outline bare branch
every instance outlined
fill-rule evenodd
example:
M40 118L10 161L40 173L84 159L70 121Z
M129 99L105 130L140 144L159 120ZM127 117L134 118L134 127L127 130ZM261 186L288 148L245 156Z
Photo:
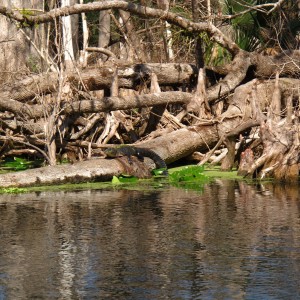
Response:
M15 12L7 7L0 6L0 13L23 24L31 25L51 22L58 17L63 17L84 12L98 11L112 9L121 9L146 18L158 18L185 29L191 32L206 32L210 35L212 40L220 44L234 55L238 53L240 49L232 40L227 37L216 27L211 23L204 22L196 23L189 20L174 13L160 9L156 9L120 0L111 0L107 1L95 2L84 4L76 4L72 6L68 6L54 9L46 13L36 16L21 15L19 12Z
M87 46L86 51L91 52L99 52L104 54L108 56L109 57L117 58L116 57L116 55L114 53L107 49L100 47L88 47Z
M208 102L212 102L221 97L228 94L236 88L245 77L248 69L251 64L251 62L247 54L247 52L241 51L234 59L232 64L228 73L223 80L222 80L217 84L208 89L207 93L208 95Z
M280 7L286 0L279 0L278 2L274 3L268 3L252 6L247 5L237 2L241 5L245 7L247 7L247 9L233 15L223 15L219 17L216 17L216 19L220 19L222 20L226 19L228 20L233 19L250 12L253 11L258 11L264 13L268 15L272 13L272 12ZM270 6L271 8L270 10L266 10L265 8L269 8Z
M273 8L270 10L269 10L267 14L269 15L270 14L275 10L281 6L286 0L279 0L278 2L273 4Z
M1 140L11 140L17 143L19 143L30 147L41 153L48 162L50 163L50 159L46 152L41 149L38 147L30 143L25 141L21 138L11 136L9 137L1 137Z

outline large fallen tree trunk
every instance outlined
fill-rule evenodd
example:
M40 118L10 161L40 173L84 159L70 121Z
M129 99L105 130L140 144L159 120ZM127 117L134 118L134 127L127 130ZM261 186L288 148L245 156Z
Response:
M128 164L123 160L121 163L119 159L94 159L86 161L80 162L70 165L49 166L36 169L4 174L0 175L0 187L22 187L38 185L46 185L95 181L103 181L111 179L113 175L119 175L123 173L129 173L134 174L139 173L139 168L143 168L143 163L136 160ZM170 133L158 138L136 145L141 147L151 149L161 156L167 163L171 163L192 153L197 150L208 150L220 139L231 131L231 128L237 128L241 123L241 117L227 119L221 123L218 123L188 127ZM146 163L153 166L150 160L146 160Z

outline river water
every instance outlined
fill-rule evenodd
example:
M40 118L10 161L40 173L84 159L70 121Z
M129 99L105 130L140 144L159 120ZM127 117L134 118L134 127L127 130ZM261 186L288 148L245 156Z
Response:
M217 180L212 183L206 184L202 192L167 186L161 189L135 190L95 190L68 192L47 192L0 196L0 299L190 299L300 299L300 186L249 185L244 182Z

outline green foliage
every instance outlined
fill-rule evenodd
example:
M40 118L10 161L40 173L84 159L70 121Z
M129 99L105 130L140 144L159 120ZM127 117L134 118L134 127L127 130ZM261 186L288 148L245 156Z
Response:
M25 170L32 167L33 166L33 162L25 159L24 158L14 157L13 160L7 160L3 162L0 163L0 169L5 170L12 170L16 171Z
M181 188L190 189L198 191L203 191L204 184L210 181L210 178L203 173L205 167L201 166L186 166L178 169L174 171L171 171L169 177L161 176L161 173L166 169L159 169L155 170L154 175L155 173L154 179L159 179L159 182L163 185L168 183L174 186ZM142 184L145 180L141 180L135 177L122 176L118 177L114 176L112 180L112 184L115 185L137 183ZM157 181L153 180L146 180L149 184L149 182L155 183Z
M247 51L252 51L256 50L260 43L259 34L259 22L257 16L257 11L252 11L247 13L246 13L236 17L229 21L228 25L232 26L234 33L234 38L239 47ZM243 11L245 11L247 7L251 7L257 4L257 0L245 0L241 2L233 0L225 0L224 2L223 13L227 15L234 15Z
M112 180L112 184L116 184L116 185L120 184L135 183L139 181L139 180L137 177L124 174L123 174L119 176L113 176ZM164 177L165 179L166 175L162 174L167 170L164 168L160 168L162 169L155 169L152 171L155 178L159 178Z
M155 175L153 176L167 176L163 174L165 173L164 172L168 171L167 170L166 168L161 168L159 169L155 169L151 172Z
M297 2L293 0L287 0L282 3L281 7L268 14L267 10L272 8L271 6L262 10L253 10L236 17L227 22L233 31L233 39L241 48L247 51L252 51L265 48L273 48L279 45L282 49L291 49L297 46L297 34L299 33L300 25L300 20L298 14ZM251 7L261 4L266 4L275 3L277 0L245 0L241 1L229 0L225 0L223 7L223 14L230 15L234 15L244 11Z
M112 180L112 184L116 185L121 184L132 183L136 183L138 180L138 178L133 176L128 176L122 175L118 177L117 176L113 176Z
M169 176L169 180L171 184L177 187L194 190L202 192L204 188L204 184L210 181L209 177L208 177L203 173L204 171L204 167L202 166L186 166L177 171L172 172Z
M3 194L7 193L11 194L15 194L20 193L28 192L28 190L24 188L21 188L12 187L8 188L0 188L0 193Z
M225 49L218 44L216 43L211 42L211 41L207 33L201 33L200 36L203 42L204 46L204 59L206 64L208 65L212 65L216 66L223 65L231 61L231 54Z
M204 167L202 166L187 166L177 171L172 172L169 176L170 183L171 182L180 182L199 181L205 181L207 180L207 176L203 174L204 170Z

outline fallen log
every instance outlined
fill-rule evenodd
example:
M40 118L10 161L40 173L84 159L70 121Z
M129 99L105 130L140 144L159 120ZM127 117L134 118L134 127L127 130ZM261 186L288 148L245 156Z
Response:
M151 64L142 64L122 65L118 66L118 82L119 88L128 88L132 89L136 88L143 82L147 82L151 73L156 73L159 85L175 85L186 84L197 75L197 70L195 66L191 64L185 64L173 63L163 64L153 63ZM36 75L31 75L22 80L3 87L1 88L0 99L14 99L22 102L35 97L41 94L48 94L56 91L59 87L59 73L49 72ZM69 83L79 89L87 89L91 91L105 88L109 89L114 75L115 66L104 66L89 68L81 70L80 75L76 72L70 72L65 74L64 81Z
M145 164L138 159L134 157L129 161L125 156L120 158L112 159L104 159L102 158L94 159L78 162L74 164L66 164L53 166L49 166L17 172L4 174L0 175L0 187L4 188L7 187L23 187L49 185L56 185L70 183L95 182L96 181L108 181L114 176L118 176L122 174L128 174L143 178L152 177L148 167L151 165L151 161L147 159L147 163Z
M111 179L113 175L118 175L132 171L133 166L138 173L139 168L143 168L143 163L138 161L138 159L134 160L133 164L129 166L123 161L116 159L92 159L86 161L75 163L72 165L66 165L50 166L13 173L9 173L0 175L0 187L19 187L73 183L96 181L106 181ZM159 155L168 163L176 161L189 155L197 150L206 150L214 145L222 136L227 134L232 128L236 128L241 122L241 117L227 119L221 123L209 123L206 125L193 126L181 129L149 141L137 145L151 149ZM145 159L146 165L154 167L151 160Z
M120 97L105 97L101 99L87 100L76 101L64 104L61 108L61 115L68 115L78 113L90 113L107 112L119 110L124 110L136 108L150 107L157 105L165 105L174 103L187 104L192 98L192 93L180 92L166 92ZM46 105L40 104L32 105L28 105L12 99L2 99L0 103L0 109L14 113L18 115L26 116L29 118L41 118L46 114L50 114L53 109L53 105Z

